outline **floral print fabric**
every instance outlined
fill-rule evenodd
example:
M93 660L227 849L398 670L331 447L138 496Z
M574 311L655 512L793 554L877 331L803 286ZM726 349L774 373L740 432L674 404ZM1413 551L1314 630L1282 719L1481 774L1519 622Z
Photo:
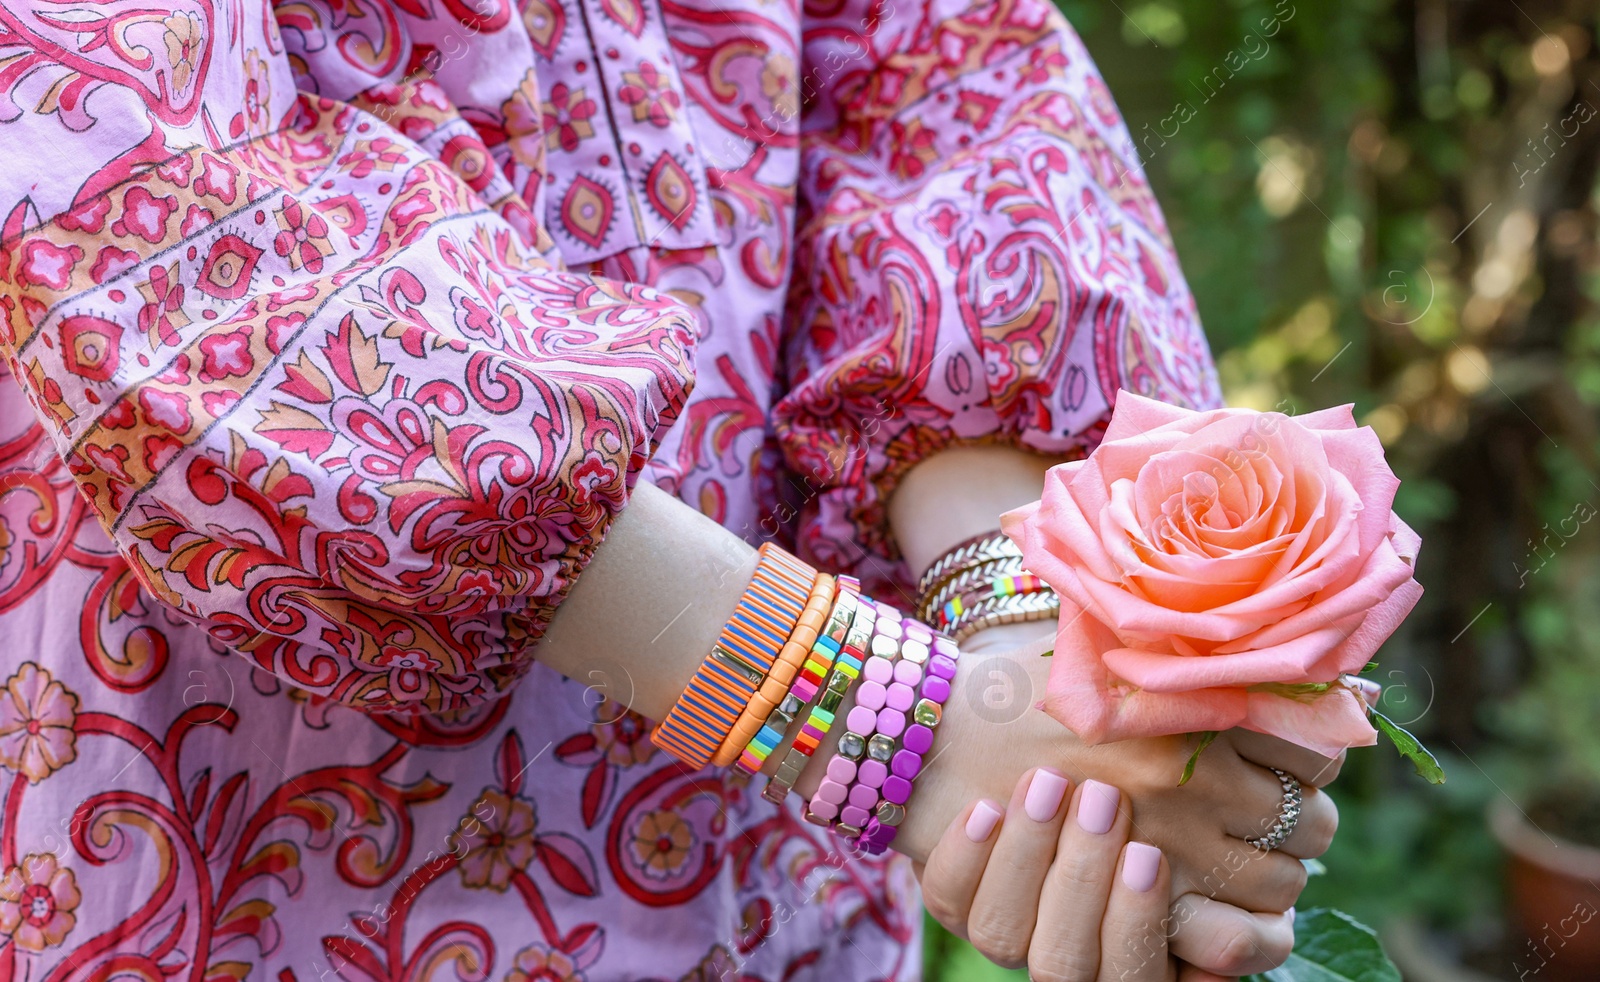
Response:
M751 540L773 536L888 588L900 578L883 511L894 481L919 458L954 441L1001 440L1060 455L1091 447L1118 386L1190 406L1215 403L1216 386L1188 292L1116 111L1078 40L1043 0L806 5L720 0L295 0L163 6L62 0L0 8L0 543L0 978L74 980L105 975L380 979L909 978L917 974L915 886L903 861L844 861L826 835L718 773L688 771L653 750L625 692L560 677L536 664L537 640L638 479L653 480Z

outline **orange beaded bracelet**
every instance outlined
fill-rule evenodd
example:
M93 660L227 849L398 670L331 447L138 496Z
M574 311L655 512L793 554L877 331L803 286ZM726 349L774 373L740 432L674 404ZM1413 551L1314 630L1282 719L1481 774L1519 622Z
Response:
M818 570L770 543L762 545L755 573L716 643L678 700L651 735L653 744L692 766L703 767L713 759L745 709L756 696L803 613L817 580Z
M835 594L835 578L823 573L818 575L806 605L793 631L782 647L759 691L755 694L714 756L712 763L717 766L729 766L734 762L788 693L826 618Z

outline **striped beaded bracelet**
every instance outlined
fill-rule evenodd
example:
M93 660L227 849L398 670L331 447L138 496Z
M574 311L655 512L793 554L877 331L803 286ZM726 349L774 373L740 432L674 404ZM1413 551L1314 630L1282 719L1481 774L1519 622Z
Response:
M763 725L744 749L737 762L738 769L750 775L757 773L774 750L783 740L794 720L819 691L836 654L841 649L856 609L859 583L853 576L837 576L832 608L823 627L813 642L798 675L780 704L768 716Z
M784 642L769 672L715 755L712 762L715 766L726 767L733 763L763 727L772 712L787 700L802 664L822 630L835 594L837 580L828 574L819 574L803 611L791 634Z
M709 764L763 684L803 612L819 574L816 569L769 543L762 546L754 575L714 646L672 709L651 734L653 744L695 768Z

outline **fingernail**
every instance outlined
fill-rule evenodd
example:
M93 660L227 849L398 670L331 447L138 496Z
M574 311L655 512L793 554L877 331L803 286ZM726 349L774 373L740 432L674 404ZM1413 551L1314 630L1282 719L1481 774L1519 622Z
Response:
M1359 692L1370 708L1375 708L1381 696L1382 686L1374 681L1363 678L1351 678L1350 682Z
M1291 907L1285 912L1292 925L1296 922L1296 912L1294 907Z
M1043 823L1052 820L1064 797L1069 783L1064 777L1048 770L1041 769L1036 771L1030 783L1025 800L1025 812L1034 821Z
M965 833L973 843L982 843L989 838L1002 816L1001 810L986 800L980 800L972 811L965 825Z
M1097 835L1109 832L1115 821L1121 793L1115 787L1093 780L1088 780L1083 783L1078 806L1078 823L1084 831Z
M1140 842L1129 842L1125 848L1122 878L1125 884L1131 890L1141 893L1149 891L1155 884L1158 877L1162 853L1160 849L1152 845Z

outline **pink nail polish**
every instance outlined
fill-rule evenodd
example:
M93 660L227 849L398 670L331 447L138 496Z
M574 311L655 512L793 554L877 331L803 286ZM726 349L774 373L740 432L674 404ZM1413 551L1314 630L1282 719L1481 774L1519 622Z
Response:
M980 800L972 811L965 825L965 833L973 843L982 843L989 838L1002 816L1001 810L986 800Z
M1024 809L1027 815L1034 821L1043 823L1051 820L1060 806L1068 786L1068 782L1063 776L1047 770L1041 769L1036 771L1031 781L1025 798Z
M1369 707L1375 708L1381 696L1382 686L1378 683L1369 679L1361 678L1352 678L1351 683L1359 692Z
M1083 784L1078 805L1077 821L1084 831L1097 835L1109 832L1115 822L1120 796L1118 789L1094 780L1087 780Z
M1129 842L1125 848L1122 878L1126 886L1133 891L1141 893L1149 891L1155 884L1158 877L1161 860L1161 850L1155 846L1139 842Z

